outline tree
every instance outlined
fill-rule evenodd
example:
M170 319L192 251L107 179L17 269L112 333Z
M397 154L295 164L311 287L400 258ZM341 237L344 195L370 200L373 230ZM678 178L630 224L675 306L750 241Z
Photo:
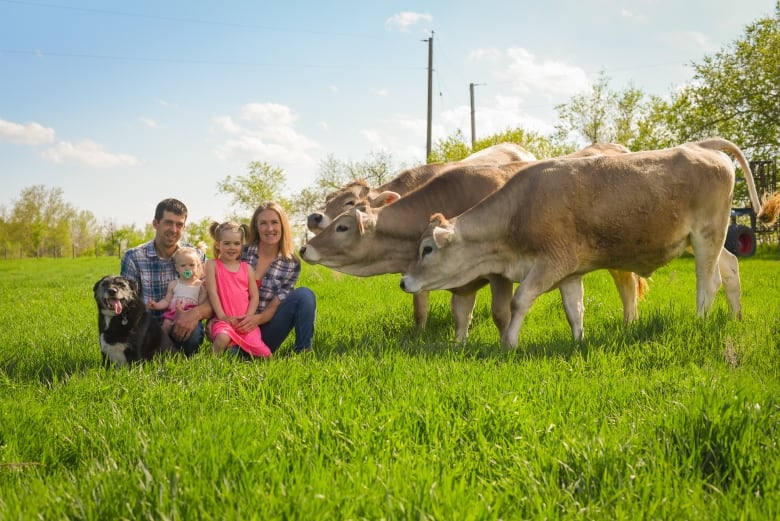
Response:
M211 217L203 217L200 221L188 222L185 229L185 237L186 241L197 247L201 243L205 244L209 251L213 243L213 240L210 235L209 228L213 220Z
M713 55L705 56L702 64L694 64L694 81L672 100L669 108L667 124L681 141L697 140L717 135L734 141L751 157L773 157L780 146L780 0L776 5L776 17L760 19L748 25L743 36Z
M73 255L78 256L90 253L94 253L94 249L99 237L99 230L97 222L94 215L89 211L84 210L76 212L70 223L70 233L72 240Z
M457 129L453 134L437 141L433 146L430 154L427 159L427 163L449 162L461 160L470 154L470 147L466 142L466 138L461 130Z
M286 183L286 178L283 170L264 162L255 161L248 163L248 172L247 176L228 177L216 185L219 192L231 196L235 205L233 213L234 216L253 212L260 203L273 200L285 207L289 206L287 199L283 195L283 190ZM241 219L235 216L236 221Z
M429 162L451 162L461 160L473 153L500 143L514 143L518 144L539 158L551 157L565 154L574 150L573 146L556 141L555 137L549 138L538 133L517 127L513 129L509 128L503 131L478 140L474 144L473 150L466 142L465 136L459 129L446 138L435 143L432 149Z
M22 190L9 215L9 227L12 241L20 245L25 254L39 257L48 253L54 256L58 256L71 249L70 221L76 214L75 209L68 203L63 200L63 191L59 188L48 189L43 185L35 185Z
M585 144L601 142L610 142L614 140L613 120L611 116L618 99L618 94L609 89L609 77L602 71L588 94L577 94L567 103L556 106L556 110L560 121L556 126L559 136L564 138L571 133L579 134L585 140Z
M519 127L512 129L508 128L502 132L491 135L483 139L477 140L471 153L473 153L485 148L501 143L514 143L518 144L533 154L539 159L560 156L574 151L575 146L557 140L555 136L547 137L537 132L526 130Z

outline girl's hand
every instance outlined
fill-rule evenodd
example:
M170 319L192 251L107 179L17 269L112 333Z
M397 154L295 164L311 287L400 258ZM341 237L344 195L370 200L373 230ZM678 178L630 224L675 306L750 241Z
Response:
M259 326L257 325L255 318L258 315L247 315L242 317L235 327L238 332L242 333L246 333Z

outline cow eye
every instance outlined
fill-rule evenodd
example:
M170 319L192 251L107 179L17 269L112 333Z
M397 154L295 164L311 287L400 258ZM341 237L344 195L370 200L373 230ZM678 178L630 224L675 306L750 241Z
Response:
M345 201L345 206L351 207L355 205L355 202L353 201L347 201L346 203Z
M339 232L344 232L348 230L348 227L345 225L341 224L337 226L336 231Z
M433 250L432 246L428 245L427 245L422 248L421 256L424 257L433 252Z

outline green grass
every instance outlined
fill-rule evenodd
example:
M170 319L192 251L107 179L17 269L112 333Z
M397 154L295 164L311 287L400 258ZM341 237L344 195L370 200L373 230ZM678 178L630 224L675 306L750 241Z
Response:
M212 356L207 346L192 359L169 358L129 368L104 370L100 363L92 285L101 275L118 272L118 259L0 261L0 519L725 519L777 519L780 514L780 409L776 398L780 395L780 253L763 249L758 256L741 260L744 320L730 321L722 293L705 321L695 317L695 284L692 258L681 258L654 274L637 323L624 327L618 294L606 272L586 276L585 342L573 343L557 292L540 297L525 321L517 351L503 351L490 318L488 290L481 290L468 344L453 344L448 292L434 292L428 327L421 335L412 330L411 297L398 290L399 275L360 279L305 264L301 280L318 295L315 353L294 357L286 344L270 361L250 363Z

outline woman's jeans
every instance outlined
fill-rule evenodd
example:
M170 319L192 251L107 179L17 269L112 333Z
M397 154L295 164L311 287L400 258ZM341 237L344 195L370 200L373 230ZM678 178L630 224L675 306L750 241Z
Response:
M316 316L316 297L310 289L305 287L297 287L280 304L271 320L260 326L262 339L273 353L277 350L294 328L295 334L294 351L299 352L313 347L314 324Z

